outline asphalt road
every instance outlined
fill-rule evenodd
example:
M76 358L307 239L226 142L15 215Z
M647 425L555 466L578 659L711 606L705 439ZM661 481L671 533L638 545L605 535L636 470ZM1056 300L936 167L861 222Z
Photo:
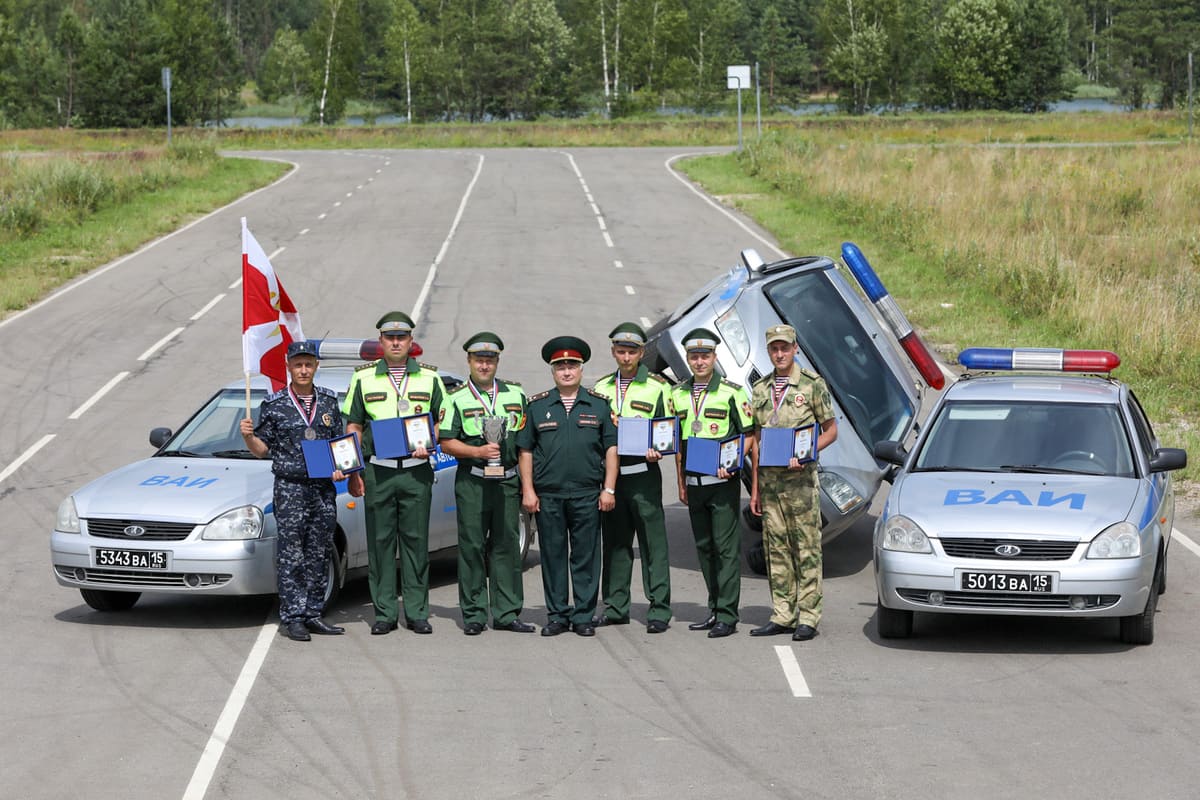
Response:
M495 329L509 345L500 372L534 392L551 385L539 348L552 334L575 333L591 341L597 355L584 377L610 370L604 334L620 320L656 320L750 245L777 256L750 224L722 211L671 172L672 150L524 150L271 153L299 165L288 177L67 288L31 310L0 322L0 410L11 432L0 443L0 516L7 521L0 599L3 624L0 798L328 798L682 798L1197 797L1200 548L1171 547L1170 589L1159 604L1156 645L1138 648L1118 643L1115 620L1075 623L995 617L918 618L916 639L883 643L874 634L869 520L826 546L825 618L814 642L752 640L745 632L770 616L766 580L744 574L740 634L714 641L685 627L703 616L704 594L684 509L668 507L676 621L666 635L648 636L641 625L601 629L595 638L461 634L453 569L437 568L431 598L435 635L368 636L371 608L364 583L350 586L328 618L349 628L347 636L294 644L276 635L270 599L188 599L148 596L127 613L96 613L52 579L47 544L57 505L72 489L151 450L145 436L154 425L177 426L216 386L240 375L240 217L244 216L299 306L308 336L374 336L374 320L389 309L417 310L424 360L462 371L461 340L478 329ZM536 548L526 575L527 621L545 622ZM1176 521L1191 543L1200 540L1195 517ZM645 603L635 586L634 618L644 619Z

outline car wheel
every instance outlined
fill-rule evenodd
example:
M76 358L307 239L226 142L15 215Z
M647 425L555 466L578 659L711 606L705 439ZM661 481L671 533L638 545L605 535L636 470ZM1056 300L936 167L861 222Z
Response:
M752 530L757 532L761 532L763 528L762 517L753 514L748 504L743 507L743 519L746 525Z
M914 615L914 611L901 609L890 609L877 602L876 624L878 633L881 638L892 639L908 638L912 635Z
M523 567L532 542L536 535L536 521L533 515L521 510L519 524L519 536L520 558Z
M767 575L768 571L765 550L762 541L758 540L746 550L746 557L747 563L753 572L759 575Z
M85 589L80 589L81 596L87 605L98 611L125 611L131 609L136 603L140 597L141 592L131 592Z
M340 593L345 576L345 560L336 542L331 546L326 565L326 587L323 608L327 611L331 608Z
M1156 571L1155 583L1151 588L1145 607L1141 613L1120 618L1120 641L1126 644L1143 645L1152 644L1154 639L1154 621L1159 593L1159 586L1161 582L1161 571Z
M1161 556L1158 586L1158 593L1160 596L1165 593L1167 585L1167 555L1165 551Z

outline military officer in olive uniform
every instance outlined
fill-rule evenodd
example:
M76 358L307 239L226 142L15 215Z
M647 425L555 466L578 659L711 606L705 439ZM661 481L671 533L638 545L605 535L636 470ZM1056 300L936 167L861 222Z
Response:
M310 634L335 635L345 632L341 627L328 625L321 619L327 589L327 569L336 521L336 490L333 482L345 476L336 471L333 478L309 478L301 444L303 440L329 439L342 434L343 424L335 392L312 383L319 363L316 346L307 340L289 343L286 355L290 386L269 395L262 403L257 427L249 417L240 422L240 431L250 452L260 458L271 455L274 478L273 499L277 526L276 563L282 633L294 641L310 641Z
M376 455L371 421L430 414L435 426L441 417L445 389L436 367L410 358L414 325L409 315L396 311L384 315L377 323L384 357L359 367L352 376L343 408L347 421L347 431L361 434L364 459L369 459L365 471L366 526L368 539L369 584L376 617L370 632L380 636L398 628L399 610L396 579L397 542L399 546L400 582L407 627L417 633L433 633L428 617L428 534L433 477L429 448L418 447L406 458L383 458Z
M707 587L709 615L705 621L689 625L690 630L707 630L709 638L722 638L735 632L739 614L740 592L740 478L722 467L716 476L685 471L687 446L690 440L697 438L722 440L738 434L753 434L754 428L749 399L744 388L717 375L715 350L720 341L712 330L697 328L688 333L682 341L692 377L673 388L672 399L681 423L682 451L676 456L680 501L687 505L701 569ZM754 462L754 438L748 435L745 450L745 468L752 469Z
M774 611L767 625L751 630L752 637L791 633L793 640L802 641L814 638L822 610L822 551L817 462L800 463L794 456L788 466L758 466L753 475L751 494L751 512L763 516L763 540ZM818 423L817 452L837 439L837 425L827 384L818 374L800 366L795 360L798 348L795 328L781 324L766 329L766 340L774 371L754 383L751 403L759 434L763 427L795 428Z
M616 432L606 398L582 387L582 366L590 356L589 345L574 336L552 338L542 348L542 358L550 365L556 388L530 397L526 424L517 437L523 509L536 515L548 622L541 632L543 636L555 636L573 628L579 636L594 636L593 618L599 594L601 529L600 513L613 509L617 471Z
M470 379L448 393L438 437L443 451L458 460L455 483L458 529L458 573L459 595L465 634L474 636L483 632L491 614L493 629L532 633L535 627L518 619L523 606L522 559L520 540L520 490L518 478L516 436L526 422L526 398L521 385L495 377L504 343L495 333L481 331L464 342Z
M644 594L649 602L647 632L663 633L671 620L669 556L662 500L661 453L651 448L640 456L620 456L614 510L603 514L602 573L602 595L604 607L594 620L596 625L627 624L629 619L634 537L636 533L641 562ZM660 418L674 415L670 384L660 376L651 374L641 362L646 341L646 332L637 323L625 322L610 332L611 351L619 369L598 381L593 391L608 398L615 423L619 426L622 417Z

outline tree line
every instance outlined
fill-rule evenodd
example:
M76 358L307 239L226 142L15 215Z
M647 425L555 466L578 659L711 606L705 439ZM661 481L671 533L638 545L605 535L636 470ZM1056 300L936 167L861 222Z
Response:
M727 104L726 66L757 63L764 107L780 110L827 92L849 113L905 108L1043 110L1085 81L1117 88L1121 102L1132 108L1177 106L1188 93L1188 55L1200 42L1200 4L1193 0L0 0L0 127L134 127L166 124L162 68L172 69L172 116L184 125L222 119L240 106L241 89L251 80L265 103L289 98L314 122L332 124L343 118L348 100L362 99L412 121L518 119L598 113L615 117L667 108L706 112Z

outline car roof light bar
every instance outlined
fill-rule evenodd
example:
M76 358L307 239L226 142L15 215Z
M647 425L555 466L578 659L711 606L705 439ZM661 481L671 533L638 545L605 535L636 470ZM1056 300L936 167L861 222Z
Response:
M366 361L377 360L383 356L382 346L379 339L330 338L309 340L316 345L319 358L324 359L347 360L362 360ZM423 354L423 350L419 344L414 341L409 351L409 356L415 358Z
M851 242L843 242L842 247L843 260L865 294L883 318L921 376L932 389L939 390L945 386L945 376L940 366L909 322L859 248Z
M1047 348L968 348L959 353L958 362L967 369L982 370L1010 370L1101 373L1109 372L1120 365L1120 357L1110 351L1092 350L1067 350Z

